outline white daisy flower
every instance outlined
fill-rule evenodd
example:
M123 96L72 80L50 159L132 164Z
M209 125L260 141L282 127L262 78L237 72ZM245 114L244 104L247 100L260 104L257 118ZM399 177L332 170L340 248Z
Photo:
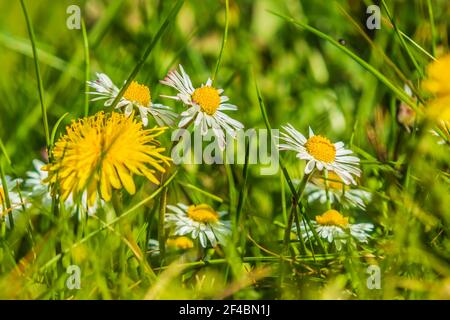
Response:
M44 201L46 204L51 203L51 196L49 191L48 184L43 182L48 176L48 172L40 169L46 164L38 159L34 159L32 162L34 167L34 171L27 171L26 173L27 177L25 181L25 186L31 189L31 195L37 197L42 196Z
M12 179L8 176L6 176L6 185L8 190L8 194L11 206L11 209L7 208L6 201L6 194L0 179L0 219L4 218L6 223L7 227L10 227L9 216L9 212L11 212L14 220L16 220L17 217L24 208L30 206L25 201L23 195L19 193L18 186L22 183L22 179Z
M52 197L50 192L48 183L43 182L48 178L48 172L41 169L44 165L45 167L45 163L35 158L33 161L34 171L26 171L27 178L25 181L25 186L31 189L29 196L36 198L40 198L44 206L50 208L52 201ZM64 204L65 209L73 214L78 213L79 218L85 210L89 216L94 215L98 208L98 201L102 206L105 202L99 198L92 207L88 207L87 203L87 190L82 195L80 203L78 207L71 194L65 201Z
M323 176L313 176L310 183L309 181L306 186L305 192L308 202L312 203L313 202L318 201L323 204L327 202L327 188L330 203L342 203L344 208L357 207L364 210L366 206L366 203L370 202L371 198L371 193L364 190L348 187L337 174L332 171L328 171L328 177L326 181Z
M174 119L178 116L176 113L172 112L170 107L160 104L153 103L151 100L150 88L146 86L133 80L116 106L116 109L120 109L124 108L124 112L126 116L130 116L135 106L138 109L144 126L148 126L148 114L154 117L155 120L159 126L173 125ZM106 74L100 73L96 73L97 77L96 81L88 81L89 86L96 90L88 93L98 96L91 101L106 99L104 106L110 106L113 102L120 90L111 80Z
M331 244L333 243L338 251L342 249L343 245L346 244L350 237L361 243L367 243L371 235L367 234L373 230L373 225L369 223L350 224L347 217L345 217L335 210L327 210L323 215L316 216L315 221L311 221L311 225L316 229L318 236L326 240ZM308 226L303 223L300 224L301 234L305 241L314 240L314 236L312 231ZM296 226L293 226L293 230L296 231Z
M208 78L207 82L200 87L194 88L189 76L186 73L181 65L179 65L181 74L176 70L170 71L164 80L160 81L163 84L174 88L180 92L175 96L162 96L180 101L189 106L187 110L181 113L181 119L179 123L179 127L183 127L193 121L195 129L199 128L202 136L206 135L209 129L212 129L214 134L217 138L221 150L225 150L225 134L227 133L233 138L237 137L235 132L244 128L243 124L227 115L222 111L236 111L238 106L228 103L229 97L222 95L224 89L217 89L212 86L212 80Z
M345 184L356 184L352 175L359 177L361 173L359 166L360 159L354 156L349 155L353 153L350 149L345 149L343 142L332 143L329 139L320 135L315 135L310 127L309 130L309 138L307 139L291 125L281 127L287 132L282 132L279 138L283 143L278 146L280 150L290 150L297 153L297 158L308 161L305 168L305 174L310 174L315 167L320 171L324 170L333 171L343 180Z
M167 205L167 208L172 212L167 214L166 215L167 228L173 228L173 236L182 236L189 235L193 240L198 238L202 247L206 248L209 242L213 247L220 243L224 243L225 238L230 234L230 221L220 221L220 217L226 214L226 212L217 212L208 205L204 204L187 206L179 202L176 206Z

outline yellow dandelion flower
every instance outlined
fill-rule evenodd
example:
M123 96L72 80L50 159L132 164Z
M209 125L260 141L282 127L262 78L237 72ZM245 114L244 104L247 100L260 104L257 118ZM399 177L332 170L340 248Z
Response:
M78 197L83 191L87 189L89 206L93 206L98 192L104 200L109 201L111 197L112 189L119 189L124 188L129 194L135 194L136 188L133 179L134 174L144 176L155 184L160 184L155 175L156 171L164 172L165 170L161 163L169 164L169 158L161 154L166 149L159 146L158 141L154 139L164 132L166 128L157 128L146 130L142 129L142 124L134 119L133 114L129 117L114 112L109 116L101 112L95 115L72 123L67 129L67 133L56 142L52 152L53 161L42 169L49 172L47 181L59 190L62 200L66 199L72 194L74 198Z
M427 115L432 119L434 119L446 122L450 122L450 94L449 96L433 99L428 105L427 111Z
M427 114L430 118L445 121L450 121L450 74L448 71L450 68L450 54L448 54L431 63L427 68L427 79L423 81L422 86L425 90L433 94L436 97L429 102L427 110Z
M422 83L422 87L427 91L439 97L446 96L450 96L450 74L448 71L450 68L450 53L444 56L428 65L427 70L427 79Z

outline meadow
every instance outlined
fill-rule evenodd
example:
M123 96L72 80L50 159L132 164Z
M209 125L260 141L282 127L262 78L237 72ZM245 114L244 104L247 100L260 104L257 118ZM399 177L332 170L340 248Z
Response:
M450 69L449 34L450 3L446 0L346 0L324 1L294 0L105 0L41 1L0 1L0 197L0 299L352 299L450 299ZM196 146L214 156L195 162L175 158L179 151L193 151L193 144L182 145L196 136L205 139ZM248 129L256 131L258 142L244 139L240 146L233 144ZM240 161L222 161L228 151L234 151ZM257 155L261 147L270 156L265 163ZM277 170L263 171L272 164ZM173 139L178 131L184 139Z

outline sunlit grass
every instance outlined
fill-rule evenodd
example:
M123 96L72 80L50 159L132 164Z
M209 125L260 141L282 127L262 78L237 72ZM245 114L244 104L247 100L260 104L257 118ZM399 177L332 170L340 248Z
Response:
M441 102L442 114L427 107L446 95L447 70L435 71L442 85L427 91L422 84L429 75L431 63L449 52L448 41L450 6L445 0L425 0L408 3L381 1L381 30L366 29L366 1L319 2L315 1L181 1L99 0L74 1L82 10L81 30L69 30L66 26L66 3L24 0L0 3L0 11L9 13L0 23L0 178L0 299L446 299L450 298L450 222L449 125L439 120L447 109ZM307 135L309 127L331 141L340 141L360 159L361 177L356 179L357 186L344 186L339 178L317 168L305 174L306 161L295 158L295 153L281 152L277 174L261 175L261 165L250 163L250 144L244 146L244 162L240 164L163 164L152 183L145 175L117 176L128 181L112 182L112 193L101 199L102 192L90 208L80 191L68 202L60 192L57 165L50 194L45 184L40 195L27 182L35 158L47 163L65 157L64 146L59 146L60 157L54 160L52 150L71 122L100 112L123 112L116 108L133 80L150 87L152 100L166 105L179 114L187 109L181 102L162 97L178 93L159 82L181 64L197 86L210 76L214 88L223 88L231 102L239 108L228 115L250 128L280 129L288 123ZM186 235L192 242L175 241L177 229L166 220L175 204L200 205L194 216L187 208L184 224L224 222L230 236L208 235L204 244L199 236ZM317 227L337 223L345 230L362 223L373 225L367 242L352 236L340 247L324 238ZM94 81L96 72L107 73L119 87L109 107L102 101L90 101L88 80ZM81 270L80 289L70 289L67 266L76 265ZM171 139L172 127L157 138L167 157L174 145ZM358 206L347 203L351 188L371 196ZM379 266L381 288L368 286L370 266ZM98 167L93 167L85 185L101 176L102 160L109 150L102 149ZM320 201L309 196L311 184L320 180L324 184ZM132 152L118 157L126 165ZM157 125L149 115L149 129ZM268 141L276 141L276 135L269 135ZM193 129L191 121L184 126ZM304 238L305 229L312 232Z

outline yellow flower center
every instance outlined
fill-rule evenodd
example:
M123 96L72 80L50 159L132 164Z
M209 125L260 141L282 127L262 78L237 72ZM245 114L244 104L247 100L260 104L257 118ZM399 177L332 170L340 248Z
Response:
M331 143L329 139L326 138L319 135L316 135L309 138L306 143L305 147L308 153L313 156L317 160L322 161L326 163L330 163L334 161L336 154L336 150L335 146Z
M132 81L131 83L125 92L123 96L126 99L130 101L135 102L143 106L147 107L150 103L151 100L150 89L146 86L135 81Z
M313 182L317 185L322 186L325 188L325 182L327 182L328 186L329 189L338 190L336 191L348 190L348 188L343 181L336 173L332 171L328 171L327 176L327 180L322 176L313 178Z
M172 238L167 240L167 244L168 246L180 249L189 249L194 247L194 244L192 240L187 237L183 236L175 238Z
M188 209L187 214L189 218L195 221L203 223L210 223L217 222L219 218L219 217L216 211L209 206L205 204L202 204L198 205L191 205Z
M201 110L209 115L213 115L219 107L220 103L220 98L218 90L212 87L206 86L200 88L196 88L192 96L193 101L201 107Z
M348 225L348 218L341 215L338 211L334 210L328 210L323 214L315 217L317 223L321 225L334 226L344 227Z

